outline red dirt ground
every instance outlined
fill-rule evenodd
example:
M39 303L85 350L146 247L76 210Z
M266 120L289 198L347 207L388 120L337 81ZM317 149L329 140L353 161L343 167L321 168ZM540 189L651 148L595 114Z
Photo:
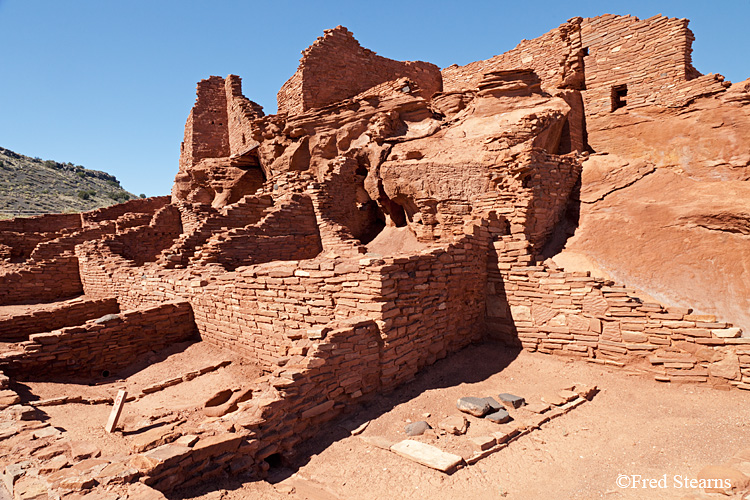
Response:
M393 393L376 398L354 414L341 418L338 425L371 421L362 436L382 436L394 442L406 438L403 427L409 421L426 419L434 428L443 415L459 414L455 407L456 398L470 395L485 396L507 391L534 401L546 392L576 382L595 384L601 389L593 400L550 422L476 464L447 475L409 461L390 452L371 445L335 424L322 428L319 437L300 448L297 462L271 469L268 481L241 483L229 481L212 485L201 491L182 492L185 496L202 499L320 500L429 499L593 499L689 498L703 492L676 487L673 475L694 478L704 466L723 463L739 450L750 447L750 413L747 408L747 394L741 391L723 391L691 385L670 385L583 362L529 352L516 354L497 344L473 346L425 370L414 382ZM619 474L639 474L645 478L670 478L667 489L622 489L615 484ZM449 450L451 441L428 430L431 435L418 438ZM467 416L471 423L467 436L485 433L486 422Z

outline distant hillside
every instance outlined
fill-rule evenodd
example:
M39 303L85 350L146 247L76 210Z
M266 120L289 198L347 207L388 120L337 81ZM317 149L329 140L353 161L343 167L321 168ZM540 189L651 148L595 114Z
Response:
M20 155L10 150L0 147L0 218L36 215L44 213L66 213L86 211L126 201L136 196L125 191L113 175L100 171L90 170L71 163L63 163Z

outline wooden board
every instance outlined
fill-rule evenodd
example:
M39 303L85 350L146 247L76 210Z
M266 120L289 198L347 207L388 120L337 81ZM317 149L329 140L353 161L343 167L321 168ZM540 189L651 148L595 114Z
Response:
M124 390L119 390L113 406L113 407L106 425L105 430L109 433L113 432L116 427L124 405L128 393Z

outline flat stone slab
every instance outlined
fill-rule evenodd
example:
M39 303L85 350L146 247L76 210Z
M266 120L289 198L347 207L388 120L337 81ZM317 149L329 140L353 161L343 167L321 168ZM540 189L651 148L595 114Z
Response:
M496 443L496 439L492 436L478 436L469 438L472 443L476 449L480 451L484 451L493 447Z
M540 414L545 412L549 410L550 409L550 405L545 403L534 403L526 406L526 409L531 412Z
M565 402L569 402L579 397L578 393L572 390L570 390L564 389L566 390L562 390L557 394L564 399L565 399Z
M369 444L378 448L386 450L390 450L391 446L393 446L393 442L382 436L360 436L360 440L361 439L368 444Z
M496 400L492 397L484 397L483 400L487 402L490 406L490 413L503 409L503 405L502 405Z
M391 446L390 450L395 453L403 457L414 461L422 465L444 472L450 472L463 462L463 457L442 451L431 445L412 440L404 440Z
M485 418L486 419L496 423L502 424L507 422L511 420L509 413L504 409L500 409L496 411L486 415Z
M457 400L457 408L461 411L477 417L482 417L488 413L491 409L490 405L484 398L472 397L463 397Z
M439 428L451 434L457 435L461 435L466 433L468 427L468 423L465 417L461 415L453 415L442 420L438 425Z
M508 393L502 393L498 395L498 397L502 403L509 407L518 408L526 404L525 399L521 397Z

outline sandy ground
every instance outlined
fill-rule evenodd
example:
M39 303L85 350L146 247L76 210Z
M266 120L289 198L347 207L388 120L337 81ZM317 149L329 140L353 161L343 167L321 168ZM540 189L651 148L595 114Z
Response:
M535 353L512 353L500 345L488 344L471 347L425 370L415 381L388 395L381 396L320 430L319 437L300 448L295 462L272 468L268 481L240 482L226 481L181 494L203 500L252 498L261 500L298 499L473 499L616 499L683 498L699 491L678 487L674 476L693 479L704 466L723 463L741 449L750 448L750 395L742 391L723 391L692 385L672 386L588 363ZM342 426L370 421L362 436L382 436L393 441L406 438L403 428L407 422L425 419L434 427L446 415L459 414L454 405L457 397L495 395L500 392L512 392L534 402L543 394L575 382L599 385L600 391L593 400L552 421L477 463L448 475L429 469L366 443L360 436L351 436ZM659 479L667 474L667 489L618 488L619 474ZM430 435L418 438L444 448L453 447L448 440L429 431ZM467 437L485 432L484 423L472 417Z
M141 433L152 428L169 426L177 422L185 426L198 425L206 419L201 409L205 401L220 390L244 387L260 375L259 368L224 350L219 349L204 342L176 344L167 350L149 354L125 372L97 385L45 382L15 382L15 386L24 401L41 400L64 396L82 396L86 398L115 398L119 389L125 389L129 396L140 394L144 387L226 360L232 361L230 365L132 401L127 402L124 406L117 432L110 434L103 429L111 410L111 404L69 404L40 407L51 425L65 431L69 440L93 442L101 449L103 455L115 455L129 452L133 441Z
M396 254L405 253L414 253L426 248L424 244L418 241L415 234L407 227L401 227L387 226L366 246L369 254L391 256Z

